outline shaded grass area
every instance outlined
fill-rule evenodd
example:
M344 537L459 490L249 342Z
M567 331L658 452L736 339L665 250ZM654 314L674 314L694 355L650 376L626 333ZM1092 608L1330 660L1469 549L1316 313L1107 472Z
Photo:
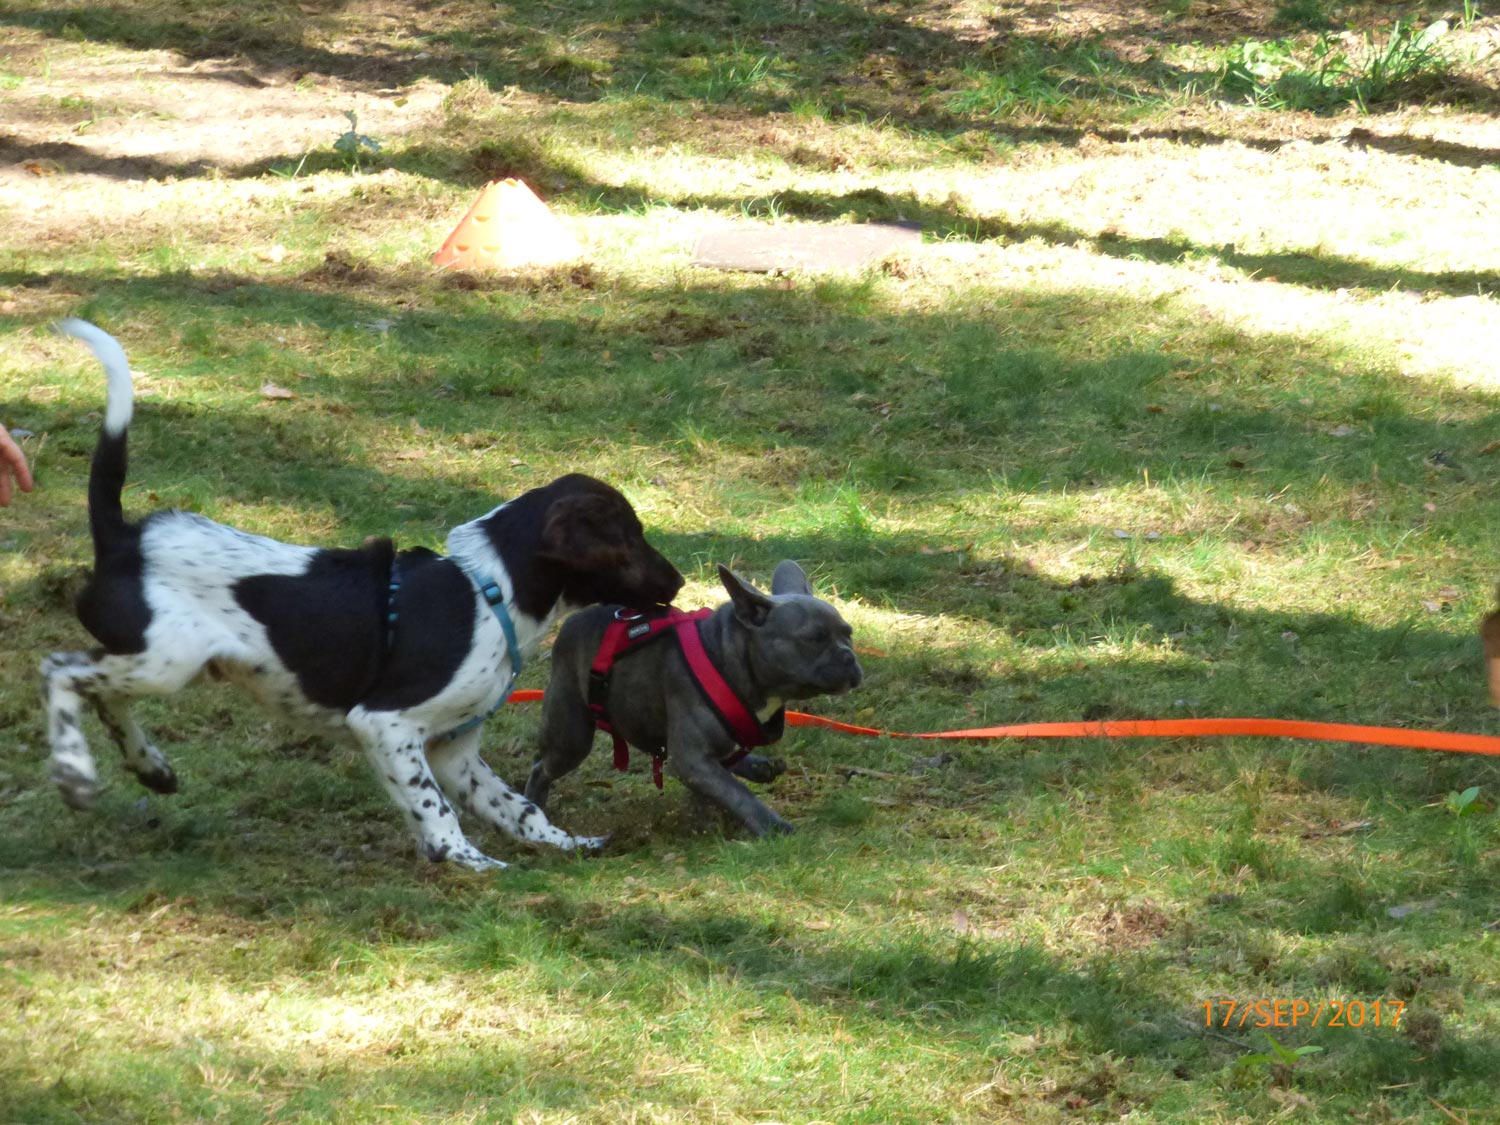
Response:
M1055 24L1028 5L934 7L910 0L864 5L825 0L804 4L773 0L720 0L688 6L594 1L571 5L511 4L501 14L489 5L461 3L413 18L375 8L313 7L269 0L232 9L129 3L65 6L32 2L11 7L6 22L67 40L139 49L170 49L197 60L233 57L294 78L325 77L372 88L471 78L491 87L573 102L639 99L656 105L796 113L839 121L876 121L947 134L982 124L1008 129L1049 122L1088 128L1120 124L1222 99L1275 108L1330 109L1398 104L1404 100L1488 105L1492 95L1485 83L1454 71L1463 53L1429 46L1422 33L1440 12L1425 4L1382 5L1376 22L1367 5L1320 6L1321 18L1279 19L1272 5L1249 5L1232 20L1192 10L1192 4L1111 4L1073 26ZM1329 39L1331 26L1368 27L1371 22L1388 24L1359 45Z
M635 3L513 8L499 20L488 6L459 5L422 27L386 19L362 30L365 50L354 53L332 47L335 35L352 30L335 13L309 15L290 3L247 6L230 16L217 8L189 18L148 5L20 8L9 17L15 24L67 37L137 48L170 48L200 59L232 54L265 65L365 82L410 83L426 76L450 83L467 76L552 97L589 100L626 92L666 102L693 101L780 110L801 104L832 115L937 123L972 113L982 115L1007 108L1005 98L1019 96L1039 109L1074 98L1074 105L1125 100L1143 86L1159 101L1158 84L1196 80L1158 62L1129 64L1094 39L1054 46L1038 36L988 38L924 20L918 6L901 3L865 6L823 0L807 7L772 0L675 8ZM945 91L974 89L957 100Z

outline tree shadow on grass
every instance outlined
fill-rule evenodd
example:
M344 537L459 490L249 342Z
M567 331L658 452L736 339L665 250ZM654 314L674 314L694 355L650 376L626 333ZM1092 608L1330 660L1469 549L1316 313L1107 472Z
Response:
M406 85L428 77L449 83L478 74L494 88L511 87L575 101L597 100L622 90L666 104L682 101L746 105L755 109L784 109L796 101L815 99L836 115L932 127L954 119L932 92L978 70L1001 75L1019 67L1037 97L1050 98L1067 88L1081 99L1139 97L1141 92L1193 87L1209 78L1152 60L1129 61L1096 39L1058 45L1045 35L1000 34L992 43L979 43L888 10L824 0L811 10L780 0L686 6L634 1L556 7L520 4L498 21L490 8L448 9L394 28L363 28L356 48L318 46L320 19L248 10L233 16L163 20L132 11L80 6L10 16L5 22L55 35L144 49L173 49L190 59L237 58L266 73L297 77L314 74L372 86Z
M1130 237L1114 232L1091 232L1060 222L1014 221L967 213L958 202L936 204L909 194L866 188L847 193L790 190L757 196L692 195L668 200L676 206L736 211L752 217L790 216L811 221L916 222L932 239L943 240L1024 242L1034 240L1062 247L1086 246L1109 257L1167 263L1206 257L1251 275L1318 290L1405 291L1467 297L1500 289L1500 270L1433 272L1367 263L1330 254L1296 251L1253 253L1238 250L1232 245L1209 245L1178 237ZM603 207L629 212L660 202L634 190L599 186L591 196ZM578 169L568 168L564 175L578 177Z
M694 436L763 462L749 471L769 486L778 480L777 461L830 467L829 450L845 460L849 483L897 497L975 488L1077 489L1193 475L1225 496L1259 497L1308 482L1310 465L1320 480L1365 490L1378 458L1381 483L1426 489L1461 514L1480 499L1474 486L1493 475L1488 462L1471 458L1492 438L1493 400L1484 393L1445 386L1418 404L1404 375L1367 368L1355 372L1336 352L1322 359L1299 336L1297 383L1233 378L1237 364L1283 346L1283 338L1175 315L1171 304L1108 293L996 291L993 310L963 313L886 311L862 280L811 279L797 288L643 287L586 270L507 278L444 277L348 264L296 280L180 274L145 278L0 270L0 285L84 293L87 309L161 315L174 327L189 371L222 364L221 321L318 328L368 360L346 370L309 355L292 357L306 377L298 390L381 417L383 396L398 392L421 425L451 434L487 430L525 454L533 441L586 442L616 434L674 449L691 465L681 427L691 418ZM1154 350L1149 336L1100 356L1076 354L1082 335L1123 337L1133 325L1155 321L1175 351ZM254 411L221 414L214 424L248 435L268 422L257 395ZM278 424L311 433L328 420L290 408ZM186 408L154 403L139 410L141 433L149 435L153 413ZM1461 467L1450 473L1426 463L1436 450ZM91 424L79 421L78 451L92 447ZM278 357L272 340L236 344ZM1209 390L1198 381L1205 369L1222 373ZM823 399L816 414L801 408L809 393ZM273 483L272 497L308 495ZM1342 422L1353 433L1334 439L1326 432ZM541 294L534 308L510 298Z
M608 211L631 211L662 204L728 207L753 216L759 208L814 220L865 214L890 218L890 206L871 207L895 199L902 214L921 221L929 235L967 239L1048 237L1043 223L1034 234L1027 225L963 214L956 208L868 191L845 197L801 191L743 197L688 195L670 197L598 181L582 162L546 152L534 139L535 123L525 122L522 135L507 137L504 119L485 123L485 138L468 145L457 139L404 143L361 158L365 172L390 169L433 180L476 189L493 180L519 177L549 197ZM236 164L208 159L170 160L137 154L113 156L71 140L26 141L0 134L0 162L46 161L62 173L98 175L125 180L213 177L245 179L349 171L349 159L330 148L290 152ZM983 154L998 145L1077 145L1082 142L1120 144L1162 141L1199 148L1232 143L1272 154L1291 141L1273 132L1252 133L1190 125L1135 126L1026 123L1008 120L991 128L955 120L937 133L965 139ZM1500 150L1399 134L1391 136L1329 124L1326 137L1298 135L1298 143L1325 141L1448 163L1458 167L1485 167L1500 162ZM724 107L716 116L723 125L703 147L710 152L723 151L725 129L753 133L758 150L800 165L838 167L839 155L809 147L796 132L784 133L776 127L784 112ZM638 126L639 111L629 102L620 102L613 121L616 130ZM693 151L693 139L678 137L673 143ZM594 112L589 121L596 128L609 122Z
M957 30L925 8L897 10L825 0L806 6L778 0L693 5L594 0L570 6L512 4L501 21L489 7L426 11L404 22L352 28L318 14L278 12L271 17L262 9L165 19L142 13L87 5L10 16L8 22L50 34L132 47L173 49L192 59L234 57L265 73L295 78L312 73L370 86L397 86L428 78L450 83L477 74L495 89L510 87L577 102L629 95L658 102L737 106L764 113L811 105L828 117L889 122L946 134L979 127L1025 136L1011 124L1017 116L1042 116L1063 104L1087 116L1133 115L1141 105L1212 94L1224 76L1167 63L1153 53L1117 47L1111 37L1202 43L1209 31L1225 42L1252 35L1261 15L1225 33L1226 14L1166 22L1145 6L1114 33L1055 34L1050 16L1037 29L1020 32L999 15L989 28ZM1493 92L1454 84L1428 93L1429 99L1489 98Z
M868 187L844 193L798 189L743 195L693 193L666 195L598 180L580 162L526 147L480 145L469 151L452 145L419 145L404 153L370 162L424 176L438 175L477 187L497 179L517 177L534 184L558 184L564 197L580 200L593 210L619 214L638 213L660 206L711 210L752 220L790 217L811 222L912 222L934 241L1022 243L1035 240L1062 247L1086 246L1109 257L1166 264L1208 258L1248 275L1321 291L1404 292L1462 297L1500 291L1500 270L1426 270L1377 264L1331 254L1295 250L1255 253L1180 237L1132 237L1112 231L1090 231L1059 221L1018 221L970 213L960 201L935 202L909 194ZM204 162L170 163L135 156L116 158L100 156L72 142L22 144L0 136L0 159L56 159L73 172L115 174L128 178L199 175L210 169ZM298 165L298 154L262 159L234 170L230 174L253 177ZM309 173L344 168L342 156L328 152L301 154L302 167ZM1471 163L1482 164L1500 160L1500 154L1474 151ZM36 284L44 276L11 274L10 284ZM486 282L455 275L450 285L485 287ZM1392 147L1409 143L1392 138Z

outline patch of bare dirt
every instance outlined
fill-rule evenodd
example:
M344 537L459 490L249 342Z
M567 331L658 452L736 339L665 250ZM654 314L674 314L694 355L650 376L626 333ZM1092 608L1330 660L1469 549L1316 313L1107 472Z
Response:
M12 31L1 32L6 50L5 69L22 77L16 86L0 93L0 186L22 186L63 174L130 180L234 175L251 166L284 160L293 165L310 150L327 150L350 126L344 111L356 113L360 132L379 137L408 133L430 120L446 89L430 79L402 89L374 90L328 77L292 79L284 73L229 59L190 60L171 50L93 51L68 44L44 43L38 33Z
M1166 41L1213 43L1254 36L1272 36L1277 5L1267 0L1210 0L1187 4L1174 13L1170 5L1111 0L1084 0L1064 5L1040 0L1028 3L999 5L989 17L980 17L960 6L935 11L923 23L971 41L983 41L993 32L1054 40L1107 39L1110 45L1127 53L1140 46L1152 48Z

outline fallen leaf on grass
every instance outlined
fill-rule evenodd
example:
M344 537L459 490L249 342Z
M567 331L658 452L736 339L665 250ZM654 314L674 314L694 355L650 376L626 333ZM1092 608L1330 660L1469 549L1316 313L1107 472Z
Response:
M291 400L297 397L295 393L285 388L269 382L262 385L260 389L260 397L265 400Z

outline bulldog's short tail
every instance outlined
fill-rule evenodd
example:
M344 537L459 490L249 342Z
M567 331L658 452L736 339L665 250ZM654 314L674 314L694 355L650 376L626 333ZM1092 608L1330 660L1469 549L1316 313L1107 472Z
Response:
M110 335L87 321L71 318L59 322L57 330L85 342L103 366L107 380L106 408L102 429L92 462L88 492L90 524L97 560L129 526L123 515L122 494L127 472L127 431L133 415L133 386L127 358L119 343Z

